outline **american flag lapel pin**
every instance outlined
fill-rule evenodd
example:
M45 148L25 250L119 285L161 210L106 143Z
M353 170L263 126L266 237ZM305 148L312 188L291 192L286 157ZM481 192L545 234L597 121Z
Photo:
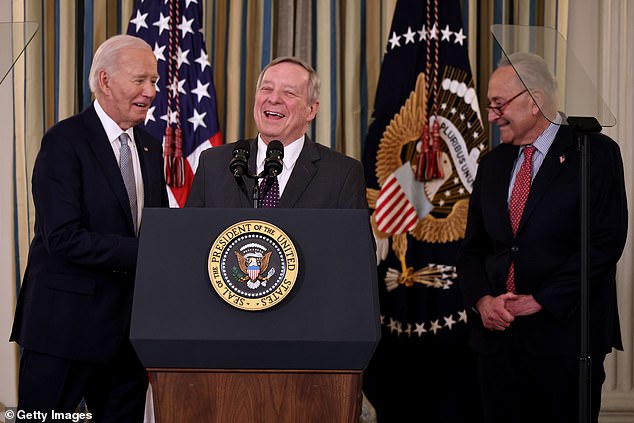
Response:
M563 164L564 163L566 159L565 155L561 155L559 158L560 164Z

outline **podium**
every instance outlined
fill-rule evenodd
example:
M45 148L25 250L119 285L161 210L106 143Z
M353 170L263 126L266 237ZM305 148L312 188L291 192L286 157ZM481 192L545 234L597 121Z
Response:
M366 210L284 209L147 209L143 214L131 326L131 340L143 364L150 372L157 423L202 421L211 422L358 422L361 409L363 371L368 364L380 337L380 328L375 250ZM297 278L290 292L277 303L265 309L251 310L238 308L222 297L212 284L209 271L212 246L224 231L238 222L264 221L280 229L294 244L297 254Z

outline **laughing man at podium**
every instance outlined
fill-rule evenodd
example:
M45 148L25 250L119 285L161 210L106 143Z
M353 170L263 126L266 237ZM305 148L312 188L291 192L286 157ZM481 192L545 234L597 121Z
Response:
M253 116L259 133L255 139L243 140L206 150L201 155L186 207L244 208L253 207L359 209L368 207L365 192L364 173L360 162L312 141L306 134L307 128L318 112L320 77L310 65L295 57L279 57L271 62L262 70L257 81Z
M556 82L543 59L532 53L515 53L503 59L491 76L488 87L488 120L499 127L502 143L482 159L472 193L465 240L458 257L458 272L466 306L474 308L475 316L470 343L478 354L478 368L486 422L579 422L580 273L580 154L575 130L562 121L566 118L556 110ZM589 137L588 235L590 308L591 406L592 421L597 423L605 374L603 365L606 354L614 348L622 349L616 294L615 271L625 243L627 228L627 210L622 161L618 145L604 134L596 133Z

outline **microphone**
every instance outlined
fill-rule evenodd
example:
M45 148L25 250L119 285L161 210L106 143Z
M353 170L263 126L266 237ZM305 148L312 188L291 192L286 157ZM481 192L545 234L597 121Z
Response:
M235 144L232 154L232 158L229 165L229 168L234 177L239 178L245 175L249 176L248 165L248 160L250 155L249 142L246 140L238 140Z
M284 148L281 142L277 140L273 140L268 143L267 147L266 156L264 163L264 175L268 178L272 178L276 177L282 171L283 167Z

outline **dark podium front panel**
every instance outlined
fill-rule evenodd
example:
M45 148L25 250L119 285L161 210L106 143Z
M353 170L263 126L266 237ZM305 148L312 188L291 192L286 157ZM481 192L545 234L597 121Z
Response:
M367 211L358 210L286 209L160 209L144 208L131 326L131 340L146 368L217 369L365 369L380 338L380 330L375 252ZM263 310L253 311L236 308L224 301L212 287L208 271L208 260L211 246L223 231L234 224L246 220L261 220L276 226L292 239L299 257L299 273L293 290L277 305Z

